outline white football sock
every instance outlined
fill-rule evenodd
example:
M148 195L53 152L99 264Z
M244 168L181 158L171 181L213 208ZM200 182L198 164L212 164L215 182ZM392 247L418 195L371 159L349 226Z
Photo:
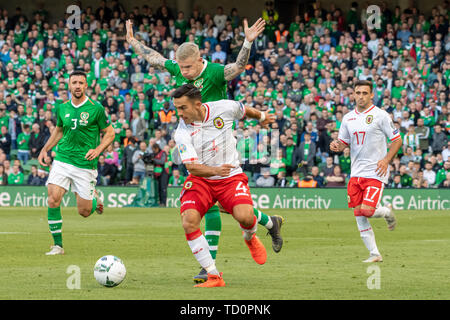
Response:
M196 259L204 269L206 269L208 273L216 275L220 275L216 267L213 259L209 251L208 243L205 237L202 235L193 240L188 240L188 244L190 248Z
M367 217L363 216L356 216L356 220L358 228L360 232L361 237L365 245L369 251L371 256L372 255L380 255L380 254L377 247L373 230Z
M388 207L380 206L375 211L372 217L375 218L384 218L389 216L391 211Z

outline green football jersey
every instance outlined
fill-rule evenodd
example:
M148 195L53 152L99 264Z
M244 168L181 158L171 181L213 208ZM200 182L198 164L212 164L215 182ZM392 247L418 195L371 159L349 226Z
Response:
M80 168L91 169L97 169L98 158L88 162L85 158L86 153L91 149L95 149L100 143L100 131L104 129L110 125L103 106L97 102L93 102L89 97L84 104L77 108L73 106L71 100L62 104L57 107L57 126L63 128L63 138L59 141L55 159L62 162L67 163Z
M205 60L206 66L198 77L193 80L189 80L182 76L178 63L174 60L166 60L165 67L170 74L175 77L176 87L180 87L184 84L191 83L201 91L202 95L202 102L207 102L227 99L226 89L227 91L227 82L224 77L224 65L209 62Z

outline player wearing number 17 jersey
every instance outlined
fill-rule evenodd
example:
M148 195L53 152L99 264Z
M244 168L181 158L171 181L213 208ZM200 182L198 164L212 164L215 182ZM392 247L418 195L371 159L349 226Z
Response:
M402 144L399 131L394 126L389 114L372 104L373 94L371 81L358 81L355 85L355 98L357 105L354 110L347 113L344 117L339 131L338 140L332 142L330 146L331 150L337 152L343 151L346 147L350 147L351 161L351 173L347 188L348 194L348 206L354 209L354 213L362 239L370 253L370 257L363 262L377 262L382 261L382 257L377 247L374 234L368 218L385 218L389 229L393 230L396 225L396 220L390 206L379 206L382 196L384 184L388 182L389 170L389 164L400 148ZM391 143L388 153L387 138Z
M239 101L223 100L202 104L200 91L193 84L185 84L176 90L172 95L174 104L181 119L175 134L175 139L181 159L189 173L180 196L182 222L188 243L195 257L200 264L208 273L208 280L197 287L212 287L225 286L222 276L217 270L206 240L199 229L201 220L210 208L218 201L226 211L231 213L241 226L245 242L249 248L253 259L259 264L264 264L267 256L264 246L256 236L257 219L253 212L253 203L248 185L248 178L242 171L239 161L239 156L236 146L236 140L233 134L232 126L235 120L241 119L246 116L260 120L263 126L275 120L274 115L260 112L255 109L243 106Z

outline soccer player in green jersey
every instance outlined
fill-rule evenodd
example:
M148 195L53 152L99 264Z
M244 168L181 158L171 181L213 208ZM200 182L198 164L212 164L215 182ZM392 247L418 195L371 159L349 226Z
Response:
M194 43L186 42L180 45L176 52L175 56L176 60L170 60L165 58L158 52L144 45L133 36L132 22L129 19L126 23L127 34L126 38L135 51L148 61L151 66L161 70L166 70L175 78L176 86L177 87L190 82L202 92L202 102L207 102L227 99L226 90L228 81L233 79L244 71L249 59L252 43L264 30L265 26L265 21L259 18L252 27L248 27L248 20L244 20L245 41L237 57L236 62L225 65L215 63L211 63L201 57L198 46ZM209 210L205 216L205 238L207 239L212 257L215 261L221 230L221 221L219 207L216 205ZM280 229L283 222L283 218L279 216L267 216L255 207L254 212L259 224L267 228L272 238L272 247L275 252L279 252L283 244L283 240L280 233ZM202 269L199 274L194 277L194 281L200 283L207 280L207 274L206 270Z
M103 212L103 205L95 189L97 177L97 163L99 155L111 144L115 136L114 130L107 117L104 108L100 103L92 101L85 93L87 86L86 74L81 71L74 71L69 77L69 89L72 96L71 100L59 105L56 110L57 124L49 139L41 151L38 158L40 164L45 167L49 165L45 160L49 151L57 145L56 157L53 162L47 183L48 191L48 218L49 228L53 238L54 244L46 255L53 255L64 254L62 242L62 220L60 204L64 195L70 188L76 195L78 213L84 217L88 217L95 211L100 214ZM100 133L104 134L102 139Z

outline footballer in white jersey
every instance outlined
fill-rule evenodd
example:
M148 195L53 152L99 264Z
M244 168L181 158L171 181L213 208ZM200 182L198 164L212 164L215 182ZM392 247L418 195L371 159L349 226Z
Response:
M348 198L348 207L354 208L354 212L361 237L370 253L370 257L363 262L378 262L383 260L375 243L375 237L368 218L378 218L382 217L386 220L389 230L393 230L397 223L390 206L380 206L384 185L388 181L389 171L389 164L402 146L402 140L388 113L373 105L373 85L371 81L359 81L355 83L354 94L357 105L354 110L347 113L344 117L339 131L338 140L332 141L329 148L335 152L342 152L346 147L350 147L351 163L351 173L347 188ZM391 142L388 152L387 139Z
M356 177L371 178L379 180L384 183L388 183L389 167L384 176L379 176L376 172L378 161L384 158L387 153L387 138L392 142L400 138L400 134L399 130L395 128L392 120L387 112L373 105L363 112L358 112L356 108L345 115L340 128L338 139L347 146L350 146L351 160L351 177Z
M193 84L185 84L174 91L172 95L174 104L181 119L175 134L175 138L181 159L189 173L182 190L180 197L180 210L183 226L189 246L198 262L208 272L208 280L203 284L196 285L208 287L225 286L222 275L218 272L209 250L208 243L200 230L200 224L201 220L208 210L218 201L240 224L245 242L249 249L252 257L258 264L264 264L267 258L267 254L263 244L255 234L257 227L257 219L253 212L253 202L248 185L248 177L240 170L239 155L236 149L236 140L233 134L232 126L235 121L241 119L245 116L260 120L262 125L275 121L275 116L243 105L237 101L223 100L202 104L200 91Z
M245 117L245 109L243 104L237 101L229 100L220 100L203 104L206 111L204 120L200 122L186 123L181 119L175 134L174 138L177 145L181 159L183 163L191 163L195 162L213 167L219 167L224 163L233 165L232 166L229 176L221 176L217 175L204 178L209 179L224 179L239 174L243 172L240 166L239 154L236 148L236 140L233 134L232 128L234 121Z

